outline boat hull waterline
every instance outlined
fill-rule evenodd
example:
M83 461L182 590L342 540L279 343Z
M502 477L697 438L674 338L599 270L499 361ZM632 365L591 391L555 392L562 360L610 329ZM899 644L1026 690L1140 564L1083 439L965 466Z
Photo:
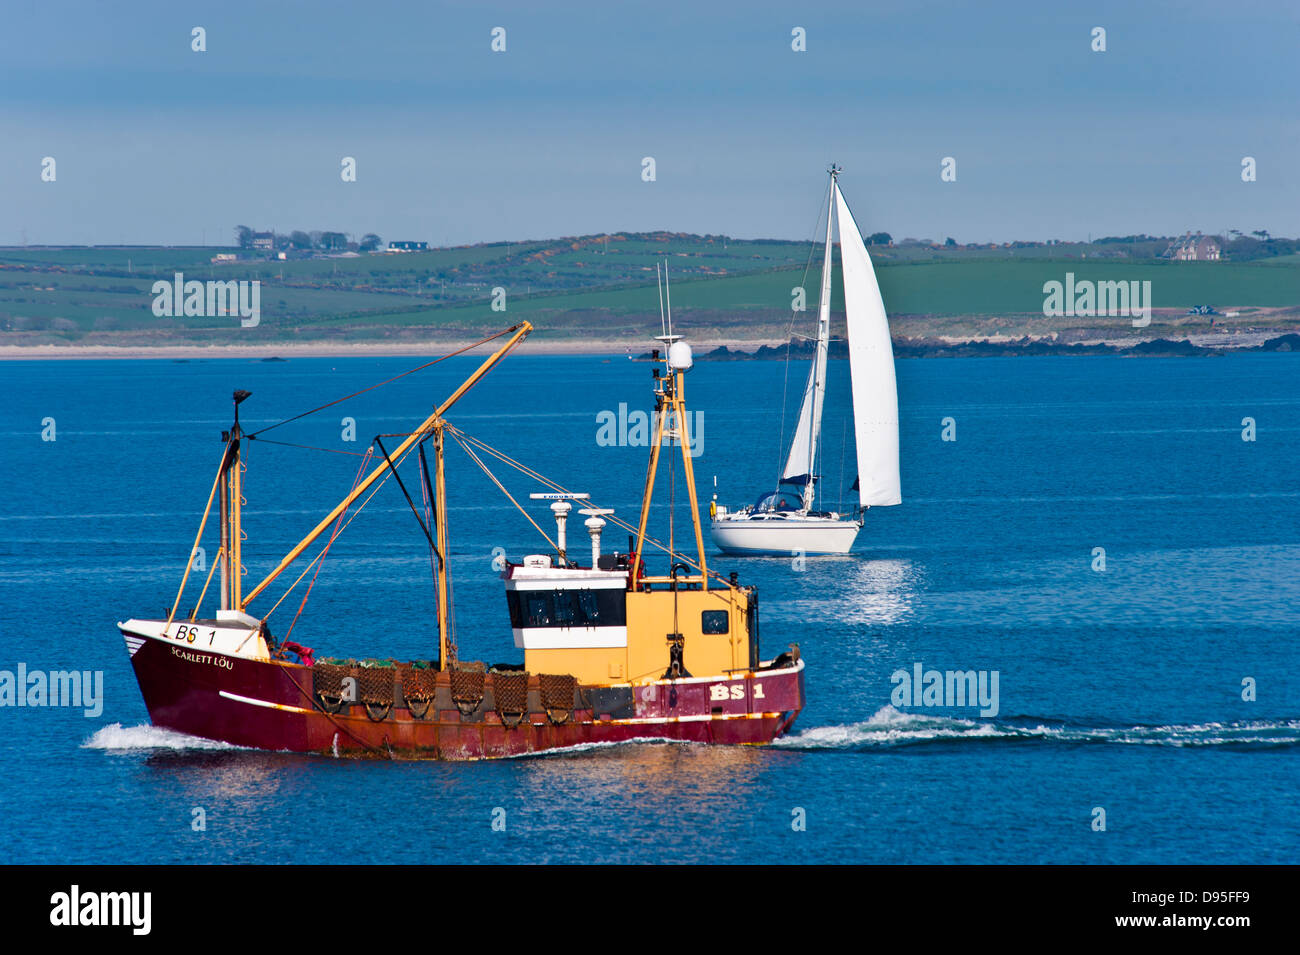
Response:
M362 704L345 705L340 712L326 712L312 696L312 667L275 660L265 661L199 650L176 640L124 631L134 670L153 725L194 736L264 750L389 758L464 760L516 756L582 746L656 739L719 744L766 744L788 731L804 705L803 662L727 676L665 680L644 684L579 688L579 698L587 702L561 714L538 707L512 727L486 701L467 715L452 704L432 707L418 720L408 708L395 704L383 719L372 719ZM437 674L445 696L450 675Z

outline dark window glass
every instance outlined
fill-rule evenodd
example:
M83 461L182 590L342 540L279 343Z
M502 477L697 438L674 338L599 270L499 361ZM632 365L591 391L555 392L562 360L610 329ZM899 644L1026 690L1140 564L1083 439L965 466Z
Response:
M702 633L708 635L720 635L729 633L729 613L725 610L709 610L702 612Z
M626 621L626 595L622 589L569 589L548 591L506 591L511 624L513 628L623 626Z
M526 618L526 627L541 627L552 626L554 619L554 610L550 593L542 592L525 592L524 597L527 609Z
M575 595L572 591L556 590L553 595L555 611L555 623L560 626L575 626Z

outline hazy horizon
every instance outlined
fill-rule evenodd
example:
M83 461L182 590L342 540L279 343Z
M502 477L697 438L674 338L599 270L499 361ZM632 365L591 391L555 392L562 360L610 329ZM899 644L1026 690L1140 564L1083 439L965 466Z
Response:
M829 3L812 10L787 4L661 5L648 9L579 2L554 7L321 3L303 7L231 2L218 7L150 1L124 10L82 1L7 11L0 99L0 245L233 245L235 228L331 230L448 246L612 233L662 231L803 242L813 238L830 161L844 166L841 186L864 232L972 243L1259 230L1290 236L1300 215L1294 99L1300 8L1284 3L1065 3L1051 8L1016 1L991 9L937 2ZM1257 182L1242 182L1240 162L1249 155L1257 164ZM957 181L940 181L942 158L956 159ZM191 29L205 28L207 52L191 51ZM356 158L356 182L340 179L343 157ZM1091 50L1093 27L1106 29L1106 52ZM493 52L491 30L506 28L506 52ZM56 181L41 181L43 157L56 159ZM790 49L794 27L806 29L806 52ZM655 158L655 182L641 180L645 156Z

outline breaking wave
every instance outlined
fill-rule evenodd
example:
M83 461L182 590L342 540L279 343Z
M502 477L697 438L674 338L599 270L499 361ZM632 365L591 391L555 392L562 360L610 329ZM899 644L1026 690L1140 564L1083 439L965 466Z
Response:
M126 727L119 723L112 723L101 728L82 744L83 748L122 751L155 750L236 750L242 748L227 743L195 737L175 731L150 725L141 725Z
M1269 747L1300 745L1300 720L1216 722L1185 724L1116 726L1111 727L1075 725L1060 721L1018 717L1002 721L988 719L976 720L906 713L887 705L863 723L811 728L774 740L773 747L806 750L832 749L853 750L959 741L1043 741L1051 743L1102 743L1174 747L1229 746Z

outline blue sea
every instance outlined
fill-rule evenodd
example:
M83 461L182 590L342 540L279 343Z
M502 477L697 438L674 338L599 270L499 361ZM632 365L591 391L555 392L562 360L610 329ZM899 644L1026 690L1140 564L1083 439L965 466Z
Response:
M729 559L709 550L710 567L759 586L764 656L798 642L806 667L808 705L790 736L765 749L650 742L482 763L356 761L236 749L151 728L115 622L163 612L173 600L231 419L231 390L250 389L241 420L253 431L408 369L418 358L1 362L4 496L0 509L0 669L103 671L103 709L0 708L0 862L89 863L648 863L1295 863L1300 834L1300 355L1247 354L1208 359L1006 358L899 361L903 504L871 510L851 556L831 558ZM648 449L597 442L600 412L652 411L650 365L624 358L536 356L523 346L450 413L455 425L631 521L636 516ZM330 655L429 658L437 645L427 544L399 489L390 481L334 545L295 624L305 580L271 615L272 630ZM695 466L701 503L747 504L774 484L807 370L779 362L697 363L686 388L703 436ZM546 543L454 443L447 460L457 635L463 659L518 660L493 559L544 551ZM245 562L251 586L348 491L361 458L256 441L248 454ZM265 439L360 453L372 435L410 429L477 365L460 357L264 434ZM895 705L893 673L923 669L997 672L997 714L966 706ZM822 459L827 504L847 495L853 476L847 364L832 362ZM677 546L693 550L679 461L672 488ZM540 487L503 465L492 470L521 503ZM651 531L668 539L670 479L664 473ZM252 609L265 614L297 574L287 575ZM529 513L550 532L550 512L534 501ZM606 549L625 544L611 527Z

